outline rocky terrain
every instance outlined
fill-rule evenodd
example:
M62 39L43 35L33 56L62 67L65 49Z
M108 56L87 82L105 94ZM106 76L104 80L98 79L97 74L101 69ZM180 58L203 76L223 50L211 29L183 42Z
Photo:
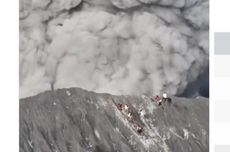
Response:
M141 96L125 96L127 95L116 96L108 94L100 94L83 90L79 88L70 88L68 89L61 89L54 91L47 91L36 96L20 99L20 152L209 152L209 104L208 99L201 97L190 99L176 97L172 97L172 103L165 103L160 107L148 97L143 95ZM133 121L128 121L126 114L118 110L116 106L117 103L128 104L133 115ZM143 133L138 134L134 128L134 125L143 126ZM139 113L142 108L142 114Z

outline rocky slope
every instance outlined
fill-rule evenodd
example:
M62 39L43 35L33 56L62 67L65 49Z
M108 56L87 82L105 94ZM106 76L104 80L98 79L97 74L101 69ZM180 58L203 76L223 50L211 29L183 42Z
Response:
M172 103L164 104L160 106L153 102L146 96L115 96L108 94L99 94L83 90L79 88L72 88L68 89L60 89L53 92L49 91L42 93L38 95L20 100L20 152L148 152L208 152L209 142L208 144L209 134L209 101L205 98L188 99L184 98L172 97ZM129 122L126 115L117 109L116 103L125 103L129 105L134 117L133 121ZM138 134L133 127L134 124L144 127L144 133ZM144 109L142 115L139 114L140 109Z

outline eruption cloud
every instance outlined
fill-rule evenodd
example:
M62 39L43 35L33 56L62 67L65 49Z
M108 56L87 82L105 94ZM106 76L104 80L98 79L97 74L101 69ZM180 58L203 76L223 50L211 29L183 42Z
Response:
M54 84L54 88L79 87L98 92L105 92L115 94L147 94L167 92L173 95L181 94L189 83L195 81L200 74L208 67L209 48L208 39L209 21L208 14L209 2L206 0L112 0L87 0L83 1L79 0L20 0L20 97L27 97L50 89L50 84Z

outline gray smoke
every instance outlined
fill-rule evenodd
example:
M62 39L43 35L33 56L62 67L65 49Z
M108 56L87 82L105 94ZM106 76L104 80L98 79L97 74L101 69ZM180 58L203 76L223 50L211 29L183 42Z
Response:
M117 0L87 0L83 1L77 0L20 0L20 97L30 96L49 89L52 82L55 88L71 87L75 86L98 92L106 92L114 94L144 94L160 93L164 91L174 95L183 93L188 83L193 82L208 67L208 56L209 52L208 35L209 23L208 12L209 2L205 0Z

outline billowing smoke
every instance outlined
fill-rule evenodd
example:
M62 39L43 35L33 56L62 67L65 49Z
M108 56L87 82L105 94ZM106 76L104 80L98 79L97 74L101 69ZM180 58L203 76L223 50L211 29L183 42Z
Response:
M208 66L208 56L209 52L208 35L209 24L208 15L209 2L206 0L115 0L87 0L83 1L77 0L20 0L20 97L30 96L49 89L52 83L54 88L73 87L79 87L98 92L106 92L114 94L145 94L160 93L164 91L174 95L183 93L187 85L195 80Z

